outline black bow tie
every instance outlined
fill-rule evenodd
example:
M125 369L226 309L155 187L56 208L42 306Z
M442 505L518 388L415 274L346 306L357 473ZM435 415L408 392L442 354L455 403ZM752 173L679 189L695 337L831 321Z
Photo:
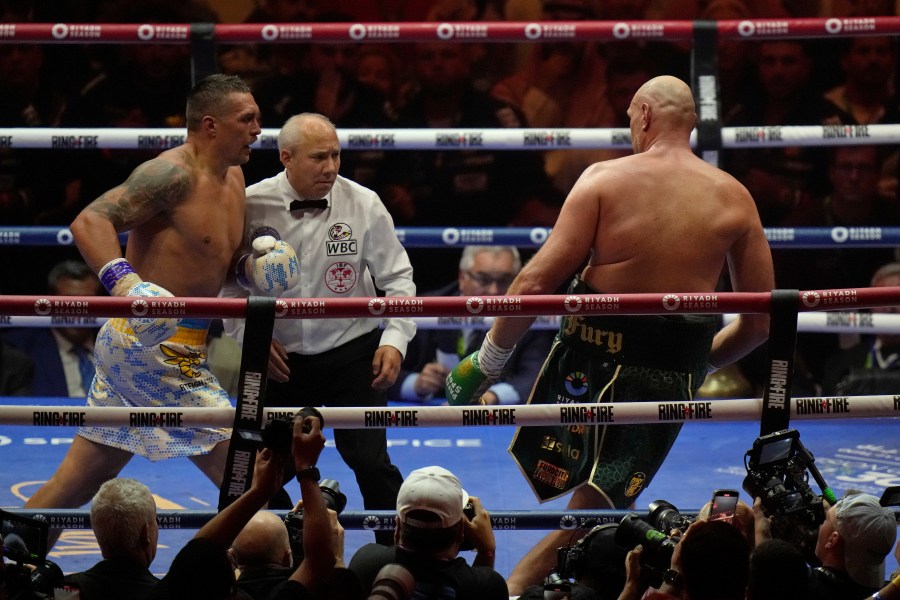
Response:
M319 199L315 200L293 200L290 204L289 210L311 209L313 208L324 209L328 207L328 203L326 199Z

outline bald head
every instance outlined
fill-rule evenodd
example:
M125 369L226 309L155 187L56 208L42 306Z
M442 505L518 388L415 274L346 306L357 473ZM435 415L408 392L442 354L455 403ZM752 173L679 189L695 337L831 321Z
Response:
M690 131L694 126L696 117L694 100L690 87L681 80L671 76L661 76L648 80L636 93L633 102L639 105L646 103L655 114L655 118L659 120L659 125L667 129L680 129Z
M281 518L269 511L259 511L249 521L235 539L232 545L232 553L239 567L249 567L273 565L291 566L291 556L289 536L285 525Z

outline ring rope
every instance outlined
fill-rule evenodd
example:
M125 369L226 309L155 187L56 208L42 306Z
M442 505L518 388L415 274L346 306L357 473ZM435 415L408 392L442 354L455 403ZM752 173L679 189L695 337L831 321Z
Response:
M493 530L543 530L554 529L571 530L581 527L588 527L598 524L618 522L633 511L621 509L604 509L600 510L569 510L561 511L543 510L511 511L489 510ZM85 509L27 509L10 507L3 510L25 517L46 521L50 528L79 529L91 529L90 511ZM337 517L344 529L361 530L395 529L396 510L366 510L362 511L343 511ZM213 511L201 510L157 509L157 520L160 529L199 529L219 513ZM699 513L700 508L679 508L678 513L692 517ZM287 510L272 509L273 513L283 518ZM900 507L892 507L899 521Z
M865 313L838 311L828 312L802 313L798 315L798 331L825 333L855 333L872 334L877 333L900 334L900 314ZM108 319L99 317L60 316L56 317L20 316L0 316L0 328L81 327L98 328ZM487 329L494 323L494 317L417 317L412 319L417 325L417 329L430 330ZM560 325L560 316L538 316L530 328L536 330L557 330ZM727 324L736 319L738 315L730 313L723 315L723 324Z
M765 313L770 311L772 300L771 292L739 292L663 293L498 296L315 298L281 298L276 301L275 318L390 318L422 316L443 317L479 315L484 316L507 316L576 315ZM247 298L174 297L170 298L8 295L0 297L0 315L57 317L64 316L96 317L185 318L243 318L246 314ZM847 288L799 291L799 312L900 305L900 287Z
M631 149L630 130L619 128L534 129L530 128L442 129L353 129L339 128L337 132L342 150L432 150L439 149L528 150L543 151L555 149ZM181 145L187 140L185 130L172 128L15 128L0 128L0 147L15 149L46 149L69 150L125 149L163 150ZM900 136L900 124L871 124L867 125L804 125L721 127L722 148L752 148L806 146L837 146L883 144L896 144ZM278 129L265 128L251 148L261 150L276 150ZM691 146L697 147L697 130L691 134Z
M125 24L105 23L12 23L0 25L0 43L52 43L189 44L196 31L208 32L215 43L309 43L342 42L395 43L428 41L475 42L529 42L533 43L567 41L632 41L636 39L655 41L683 41L693 39L697 24L705 21L676 20L604 21L496 21L420 22L268 23L232 24L206 23L140 23ZM721 20L712 23L719 38L727 40L808 38L813 37L844 37L864 35L891 35L900 33L900 17L870 17Z
M399 428L528 426L547 425L554 426L655 423L758 421L761 415L762 399L744 399L608 403L538 404L507 406L424 406L369 408L349 407L323 407L319 409L330 427L344 429L395 429ZM19 426L82 427L104 426L129 427L215 427L230 428L234 423L235 408L164 407L18 406L0 404L0 424ZM900 417L900 396L871 395L867 396L791 398L791 418L820 420L826 419ZM292 415L302 407L262 408L264 420Z
M400 242L407 248L458 248L470 245L509 245L524 248L538 248L544 244L552 228L537 227L399 227L395 231ZM811 248L829 248L894 247L900 245L900 227L884 227L876 226L848 227L839 226L835 227L798 227L764 228L764 233L772 248L806 249ZM68 227L53 226L16 226L12 227L0 227L0 246L72 246L75 238ZM127 233L121 233L118 238L123 246L127 241Z
M631 511L620 509L598 510L567 510L563 512L546 510L510 511L489 510L493 529L498 530L522 530L561 529L570 530L585 526L589 523L614 523L620 520ZM78 529L91 529L89 509L43 509L3 508L5 510L22 516L46 521L51 528ZM391 510L367 510L363 511L345 511L340 513L338 520L345 529L359 529L363 530L394 529L396 512ZM199 529L218 513L214 511L200 510L158 509L157 518L160 529ZM700 509L680 510L681 514L694 516ZM273 514L282 517L289 511L274 509Z

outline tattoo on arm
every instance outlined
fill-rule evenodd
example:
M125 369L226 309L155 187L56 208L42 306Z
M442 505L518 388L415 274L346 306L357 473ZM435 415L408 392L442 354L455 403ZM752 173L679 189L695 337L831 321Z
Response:
M110 221L118 231L128 230L167 210L185 198L191 189L191 173L183 166L157 158L146 162L138 166L124 183L104 193L89 206L90 210L100 214Z

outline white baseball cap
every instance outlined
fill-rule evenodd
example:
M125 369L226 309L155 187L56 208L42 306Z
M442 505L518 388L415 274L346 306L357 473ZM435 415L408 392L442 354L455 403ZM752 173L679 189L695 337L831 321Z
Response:
M447 528L456 524L464 517L463 510L468 501L469 497L454 474L440 466L430 466L415 470L406 477L399 491L397 501L397 510L399 519L403 523L422 528ZM408 517L411 511L427 511L437 516L437 520L423 520Z
M897 523L893 509L881 506L878 498L872 495L860 493L843 497L835 505L835 526L844 541L846 570L851 579L858 584L874 588L884 586L884 560L893 548L897 533Z

